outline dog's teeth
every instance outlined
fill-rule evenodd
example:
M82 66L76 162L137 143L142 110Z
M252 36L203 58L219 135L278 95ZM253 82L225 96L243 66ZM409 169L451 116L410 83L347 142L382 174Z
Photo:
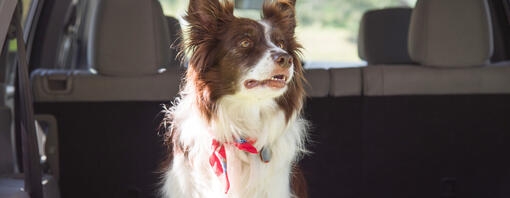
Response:
M280 75L274 75L276 76L272 76L270 79L270 80L279 81L286 81L286 76Z

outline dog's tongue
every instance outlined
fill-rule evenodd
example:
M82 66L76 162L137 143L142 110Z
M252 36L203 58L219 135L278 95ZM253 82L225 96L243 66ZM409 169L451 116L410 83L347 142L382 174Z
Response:
M246 81L244 85L248 89L254 88L258 86L267 86L271 88L280 89L285 87L286 82L282 80L278 80L269 79L261 81L254 80L250 80Z

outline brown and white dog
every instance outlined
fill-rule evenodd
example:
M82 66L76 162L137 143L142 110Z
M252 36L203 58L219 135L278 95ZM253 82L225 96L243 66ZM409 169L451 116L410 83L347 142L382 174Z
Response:
M249 198L273 197L277 198L306 197L306 191L303 178L297 166L298 159L305 151L304 145L307 137L307 125L301 114L304 96L303 80L303 69L298 56L300 47L295 38L295 0L268 0L264 3L262 19L258 21L234 16L232 2L214 0L191 0L185 19L189 24L184 50L191 53L187 74L183 82L179 98L174 102L173 107L166 109L166 117L164 123L166 128L165 141L170 152L169 159L165 164L161 192L163 198L189 198L216 197Z

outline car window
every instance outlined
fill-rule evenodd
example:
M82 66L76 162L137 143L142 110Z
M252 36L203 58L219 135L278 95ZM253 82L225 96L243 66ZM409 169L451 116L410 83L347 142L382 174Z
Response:
M0 106L7 106L12 108L14 104L14 82L16 73L15 67L17 55L17 45L16 40L13 35L9 35L3 46L2 54L0 54L0 90L5 97L0 104ZM28 22L27 22L30 17L31 8L35 0L22 0L22 23L23 28L27 27Z
M0 64L4 65L0 68L3 72L5 72L1 79L0 78L1 83L6 83L4 84L13 86L15 72L14 71L14 67L17 49L17 45L16 40L15 38L8 38L10 39L5 42L6 48L4 49L7 49L5 54L2 54L3 57L0 60L3 60ZM33 2L33 0L23 0L21 1L22 5L22 25L24 29L27 25L27 21L30 11L31 6ZM10 89L10 87L6 88Z
M413 7L417 0L362 0L350 1L328 0L298 0L296 5L298 25L296 30L297 38L304 47L303 54L304 61L308 63L305 67L312 68L319 67L324 68L361 66L366 64L358 57L357 46L357 36L359 23L364 12L368 10L389 7ZM171 15L179 18L184 15L187 4L186 0L160 0L166 15ZM251 18L259 18L261 12L257 10L240 10L236 9L235 14L239 16Z
M23 8L22 17L22 24L25 28L25 22L27 21L27 17L28 17L33 0L24 0L20 1L22 2L22 10Z
M14 171L17 166L15 157L11 155L14 148L10 141L12 139L4 139L14 133L13 123L14 103L14 95L15 91L14 87L15 71L15 67L17 56L17 46L14 32L9 32L5 42L0 44L2 48L0 56L0 94L3 98L0 99L1 118L0 123L0 129L4 138L0 138L0 150L4 151L0 153L1 157L0 172L5 173ZM22 23L23 28L27 27L31 7L33 2L32 0L23 0L22 3Z
M32 4L33 0L23 0L21 1L22 5L22 23L21 23L24 29L26 26L26 22L30 11L30 7ZM6 42L9 47L8 48L10 52L15 52L17 48L16 41L15 39L10 39L8 43Z

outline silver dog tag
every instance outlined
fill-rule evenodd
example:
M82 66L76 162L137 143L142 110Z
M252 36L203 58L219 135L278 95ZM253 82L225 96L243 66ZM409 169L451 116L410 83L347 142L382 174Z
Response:
M262 148L259 153L260 157L261 160L265 163L269 163L270 159L271 161L272 156L272 152L270 148L268 147L262 147Z

